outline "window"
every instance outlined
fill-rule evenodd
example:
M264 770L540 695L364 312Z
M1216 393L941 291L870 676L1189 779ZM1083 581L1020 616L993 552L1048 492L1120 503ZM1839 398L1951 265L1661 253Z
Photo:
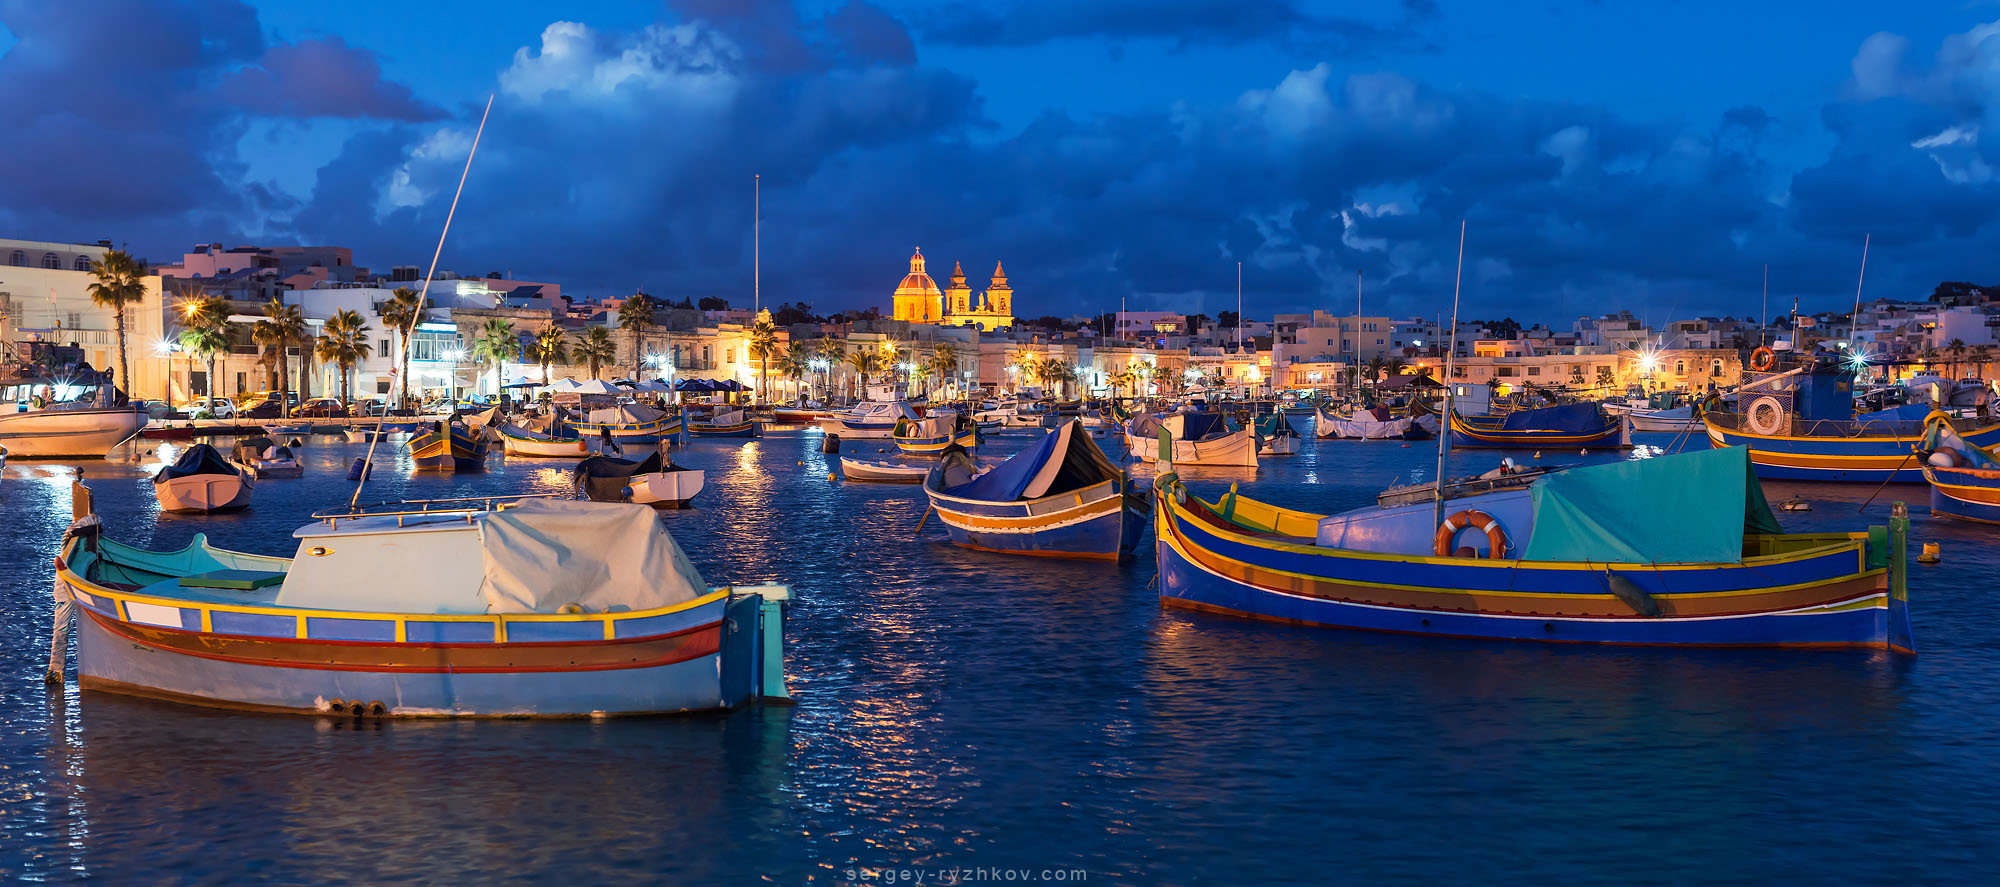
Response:
M1497 369L1496 375L1500 377L1514 377L1516 374L1514 367L1501 367Z
M86 256L80 255L76 257L74 264L74 269L78 271L87 271L91 270L91 262Z
M1537 376L1541 375L1541 367L1528 367L1526 374L1529 376Z
M1677 360L1675 372L1678 375L1686 375L1686 360Z
M10 264L14 266L20 266L25 267L27 263L26 255L23 250L16 249L12 251L11 256Z
M1714 359L1711 364L1710 377L1721 377L1724 372L1724 362L1720 359Z
M44 255L42 262L42 267L49 269L60 269L61 266L59 257L54 252L49 252Z

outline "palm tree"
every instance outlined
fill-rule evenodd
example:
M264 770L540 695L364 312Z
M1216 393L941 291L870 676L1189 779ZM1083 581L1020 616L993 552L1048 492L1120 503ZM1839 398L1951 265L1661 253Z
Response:
M215 355L229 348L230 341L227 303L223 299L199 295L195 300L182 302L182 330L180 338L184 350L203 359L206 365L207 397L211 399L217 396ZM209 406L204 402L203 410Z
M1379 383L1383 372L1388 364L1380 357L1374 357L1365 362L1364 366L1370 381Z
M504 382L504 363L518 354L520 349L518 334L512 322L503 318L488 318L476 335L472 350L474 359L481 368L491 365L496 373L496 391Z
M1993 357L1993 352L1990 346L1982 344L1971 347L1969 359L1975 366L1974 375L1984 380L1986 367Z
M422 303L418 292L407 288L396 288L389 299L375 306L377 316L396 334L399 351L399 376L402 383L401 404L407 405L409 398L409 380L410 338L420 317Z
M552 325L538 332L530 344L529 351L539 365L541 371L540 380L546 385L549 381L549 372L551 364L564 364L570 360L566 334L560 327Z
M1392 378L1402 374L1407 366L1406 362L1399 358L1391 358L1384 362L1383 368L1388 377Z
M281 418L289 416L289 394L290 389L288 348L295 341L303 342L308 336L301 309L297 306L287 305L274 296L264 307L266 318L255 322L252 329L252 337L255 342L270 349L275 358L278 380L277 387Z
M354 365L370 356L373 351L366 338L370 328L360 313L350 309L340 309L325 324L316 349L319 360L338 364L341 372L342 404L351 403L351 372Z
M768 403L767 380L770 361L776 353L777 339L777 330L768 309L760 309L756 315L749 333L749 350L751 355L758 360L759 380L758 403Z
M145 295L144 268L125 251L110 250L100 259L93 262L90 271L96 279L87 290L95 306L113 309L116 327L119 367L115 384L124 386L128 393L132 387L129 371L125 317L125 306L141 301Z
M1953 338L1945 349L1950 358L1948 365L1952 371L1952 376L1957 377L1956 368L1964 359L1968 350L1968 345L1961 339Z
M843 340L825 336L814 343L814 349L818 356L825 360L827 366L822 393L823 397L830 396L832 368L845 360L846 347Z
M878 370L881 364L880 354L874 349L865 348L846 355L846 362L859 376L859 400L866 400L869 374Z
M633 344L633 380L642 379L644 358L642 347L645 329L653 324L658 303L649 295L643 292L637 292L625 300L620 307L618 323L620 329L631 333Z
M616 362L616 346L608 329L598 324L588 327L571 352L574 359L585 363L589 366L591 377L596 380L603 365Z
M955 346L947 342L936 345L928 367L942 379L953 378L959 369L959 358Z
M794 340L789 342L786 349L777 356L778 371L785 377L791 379L796 383L801 383L810 372L814 351L813 346L802 340Z

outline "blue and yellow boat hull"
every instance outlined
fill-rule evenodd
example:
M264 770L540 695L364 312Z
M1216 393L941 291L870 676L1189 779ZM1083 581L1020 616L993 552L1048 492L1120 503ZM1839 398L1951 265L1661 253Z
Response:
M715 438L750 438L759 436L759 424L754 420L747 420L743 422L724 425L716 425L698 422L692 422L687 425L688 435L692 437Z
M1555 431L1534 429L1510 430L1499 427L1504 417L1464 417L1454 410L1449 417L1450 447L1471 449L1476 448L1501 449L1508 448L1529 449L1545 447L1598 446L1616 442L1622 428L1622 420L1606 416L1601 427L1579 432Z
M1430 557L1353 551L1312 545L1311 529L1320 517L1234 497L1226 506L1201 502L1170 476L1161 479L1154 502L1161 603L1248 617L1329 627L1491 639L1643 645L1878 647L1914 651L1899 564L1889 532L1748 537L1743 562L1712 564L1600 564ZM1607 588L1607 568L1653 598L1662 614L1647 618Z
M1070 493L1025 501L991 502L955 497L938 491L931 482L924 485L931 505L957 546L978 550L1020 555L1068 558L1115 559L1132 554L1142 536L1147 515L1139 498L1121 492L1118 481L1105 481Z
M1897 423L1906 427L1891 433L1841 437L1765 435L1723 426L1712 415L1703 418L1712 447L1746 446L1758 477L1769 479L1823 482L1920 483L1925 480L1923 467L1914 453L1924 434L1918 423ZM2000 443L2000 424L1959 433L1960 438L1971 445L1988 448Z
M923 437L895 437L894 440L900 452L912 455L940 455L951 446L956 445L966 449L974 449L978 443L978 434L976 429L969 429L953 435L946 435Z
M489 444L462 426L451 426L448 435L440 435L435 428L412 439L409 446L416 469L420 471L445 471L461 473L484 471Z

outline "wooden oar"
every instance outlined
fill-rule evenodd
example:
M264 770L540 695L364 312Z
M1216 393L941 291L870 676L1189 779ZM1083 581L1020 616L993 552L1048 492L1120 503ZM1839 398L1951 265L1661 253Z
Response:
M922 516L912 537L920 536L929 516L935 509L927 504L926 511Z

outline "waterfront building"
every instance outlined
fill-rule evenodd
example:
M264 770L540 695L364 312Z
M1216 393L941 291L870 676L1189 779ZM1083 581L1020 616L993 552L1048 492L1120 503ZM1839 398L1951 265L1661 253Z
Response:
M41 342L81 348L85 361L97 369L117 368L117 331L114 312L92 302L88 288L97 281L88 269L114 247L108 242L77 244L0 238L0 256L7 263L0 267L0 364L25 362L31 343ZM134 398L164 397L171 366L162 357L166 326L162 277L155 273L141 278L145 291L140 302L126 308L127 357L132 378L117 381Z

